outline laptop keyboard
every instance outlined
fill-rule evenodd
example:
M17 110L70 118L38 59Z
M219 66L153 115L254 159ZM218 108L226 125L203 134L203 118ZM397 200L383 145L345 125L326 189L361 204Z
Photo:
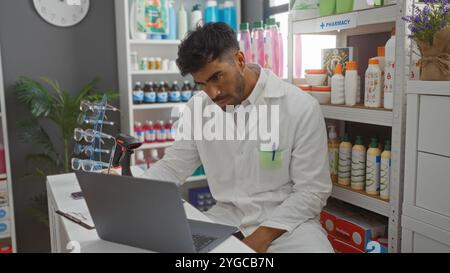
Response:
M192 236L196 250L199 251L207 246L217 239L218 238L195 234Z

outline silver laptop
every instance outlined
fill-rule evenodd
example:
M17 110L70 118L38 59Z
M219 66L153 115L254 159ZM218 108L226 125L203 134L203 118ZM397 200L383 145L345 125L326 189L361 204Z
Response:
M208 252L217 246L237 231L235 227L198 221L188 220L186 216L178 186L174 183L129 177L105 175L106 174L77 172L76 175L99 236L103 240L109 241L158 252L171 253L181 253Z

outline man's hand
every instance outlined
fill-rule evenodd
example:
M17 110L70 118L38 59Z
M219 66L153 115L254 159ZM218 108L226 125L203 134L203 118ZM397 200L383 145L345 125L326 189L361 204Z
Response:
M254 250L259 253L263 253L267 252L267 250L272 242L273 241L279 237L284 233L287 231L283 230L272 228L261 226L254 232L249 236L242 240L245 244Z

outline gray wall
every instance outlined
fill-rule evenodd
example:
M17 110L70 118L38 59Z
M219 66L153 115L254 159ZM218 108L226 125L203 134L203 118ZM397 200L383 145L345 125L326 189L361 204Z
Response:
M264 9L263 0L242 0L241 2L242 22L248 22L252 23L256 21L260 21L263 20Z
M83 85L98 75L102 80L99 86L100 90L118 89L114 5L112 0L92 0L88 16L79 24L70 28L60 28L49 25L39 17L35 10L31 0L2 0L0 4L0 41L3 60L4 81L6 94L9 140L11 151L12 171L18 251L23 252L34 252L49 251L49 236L48 229L31 217L28 211L30 203L30 198L37 194L45 192L45 184L43 179L23 179L26 164L25 155L36 150L34 146L21 143L18 139L19 130L16 122L27 117L26 109L17 103L14 89L14 85L18 76L25 75L36 79L43 76L58 80L61 86L73 93L77 92ZM119 118L115 116L111 118L118 122Z

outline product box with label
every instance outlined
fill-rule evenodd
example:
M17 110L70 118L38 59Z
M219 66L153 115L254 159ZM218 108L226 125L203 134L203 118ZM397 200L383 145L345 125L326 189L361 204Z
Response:
M0 206L0 221L10 220L9 219L9 207L5 206Z
M347 62L352 61L356 61L354 56L357 56L355 47L348 47L344 48L338 48L322 49L322 65L323 69L326 69L330 78L334 75L336 66L337 64L341 64L343 69L343 73L345 74Z
M9 205L8 204L8 196L7 181L5 180L0 180L0 207Z
M0 221L0 238L10 237L10 222L6 220L4 221Z
M328 204L323 210L320 217L320 222L329 235L333 236L335 239L335 243L342 249L348 249L347 245L364 252L367 250L368 243L378 238L382 238L386 237L387 233L388 218L382 216L342 202L330 198Z

